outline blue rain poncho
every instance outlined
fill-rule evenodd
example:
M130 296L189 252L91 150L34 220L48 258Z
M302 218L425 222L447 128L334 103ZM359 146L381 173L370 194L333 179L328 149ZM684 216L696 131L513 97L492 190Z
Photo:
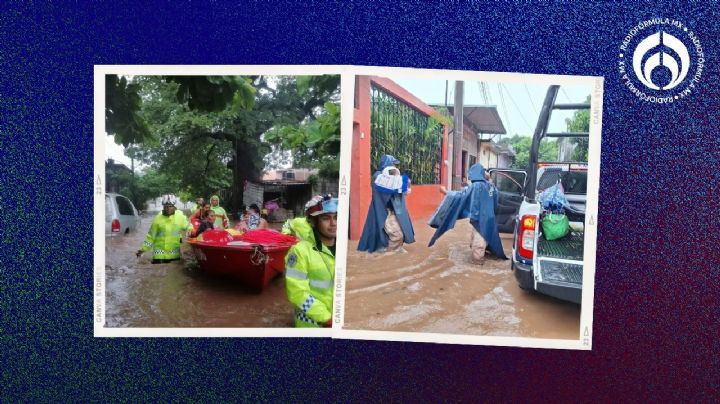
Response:
M372 252L386 248L388 245L388 236L384 229L385 222L388 216L387 209L389 204L392 208L403 232L404 238L403 242L407 244L415 242L414 233L410 216L405 203L405 194L396 192L391 193L379 191L375 186L375 181L385 168L399 163L399 161L390 155L382 155L378 169L373 175L372 182L373 186L372 199L361 237L358 246L358 250Z
M480 164L474 164L469 171L469 178L473 183L460 191L449 191L429 222L430 226L437 229L430 241L428 246L432 246L439 237L454 227L456 221L462 219L469 218L472 225L483 237L487 243L487 248L496 256L503 259L507 259L504 253L496 222L494 210L498 199L498 191L485 180L485 168Z

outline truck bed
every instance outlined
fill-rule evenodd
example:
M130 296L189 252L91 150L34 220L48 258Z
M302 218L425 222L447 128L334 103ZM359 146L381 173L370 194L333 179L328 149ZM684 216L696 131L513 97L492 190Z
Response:
M581 261L583 260L584 242L584 232L575 231L571 231L568 235L560 239L551 241L546 240L542 234L538 240L538 256Z

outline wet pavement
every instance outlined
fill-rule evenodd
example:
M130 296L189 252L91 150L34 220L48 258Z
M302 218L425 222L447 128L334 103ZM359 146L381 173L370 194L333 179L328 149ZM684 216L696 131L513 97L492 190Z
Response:
M468 220L462 220L429 249L427 244L434 230L422 221L415 221L416 243L404 246L406 253L369 254L357 251L357 241L349 241L348 254L344 329L423 332L472 335L528 337L579 340L580 306L535 293L526 292L519 288L510 268L510 260L498 260L487 254L484 266L473 265L470 261L469 239L471 227ZM511 253L512 235L503 235L503 245L507 256Z
M257 293L244 287L238 281L219 278L205 274L201 270L188 267L182 262L151 265L151 253L146 253L139 259L135 257L135 253L141 245L151 224L152 216L145 216L139 229L131 234L105 238L106 271L106 327L293 327L293 310L286 296L283 276L279 276L272 280L262 293Z

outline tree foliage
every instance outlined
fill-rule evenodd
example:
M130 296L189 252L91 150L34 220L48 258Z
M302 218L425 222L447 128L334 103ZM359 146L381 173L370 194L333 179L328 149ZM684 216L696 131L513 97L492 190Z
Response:
M118 185L117 192L129 198L138 210L144 210L146 201L163 194L177 193L179 183L166 175L153 168L147 168L141 173L133 175L130 171L120 170L107 172L106 183L113 183Z
M135 83L129 83L127 78L114 75L105 75L105 124L107 133L114 136L115 142L126 147L133 143L141 143L150 140L152 136L147 124L140 114L142 105L142 101L138 93L139 89L139 85Z
M294 119L290 119L287 124L278 124L265 134L265 140L279 146L277 153L290 152L294 165L298 167L313 168L318 168L321 177L337 178L339 172L340 132L339 76L298 76L295 83L296 87L297 102L300 107ZM320 103L323 99L328 101Z
M176 95L177 101L182 104L187 104L190 110L196 110L204 112L218 112L224 110L229 104L234 111L252 108L256 91L252 84L254 78L239 76L166 76L167 82L174 82L178 84Z
M503 144L511 145L516 154L510 168L523 170L527 169L529 162L529 155L532 142L532 138L528 136L521 136L516 134L512 137L503 139L498 143ZM558 154L558 146L555 139L545 139L540 144L539 157L538 155L539 161L553 161L557 160Z
M567 128L568 132L589 132L590 110L586 109L582 110L577 110L571 118L566 119ZM588 138L571 138L570 143L575 145L571 159L574 161L579 161L588 162ZM590 96L588 95L584 103L590 103Z
M163 178L176 188L171 192L192 196L207 196L225 189L231 190L233 207L241 204L245 180L259 180L266 163L263 158L274 149L281 155L291 154L296 167L321 168L321 174L337 173L340 134L339 87L339 76L280 76L276 77L258 76L249 77L233 76L136 76L131 79L119 78L113 94L115 98L129 97L128 101L116 102L112 105L129 105L134 114L130 123L123 123L121 117L114 112L117 108L105 111L112 113L108 119L118 117L118 127L141 123L151 136L141 136L134 132L116 137L127 147L126 152L128 156L152 167L158 175L149 178ZM119 89L125 89L124 93L118 93Z

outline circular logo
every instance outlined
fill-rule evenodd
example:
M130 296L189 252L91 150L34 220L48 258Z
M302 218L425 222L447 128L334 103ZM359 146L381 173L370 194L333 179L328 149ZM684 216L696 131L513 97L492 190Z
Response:
M701 43L696 34L681 22L673 19L663 18L655 18L641 22L631 29L620 46L619 69L622 81L627 88L643 101L655 103L671 103L690 95L695 91L702 75L705 60Z

